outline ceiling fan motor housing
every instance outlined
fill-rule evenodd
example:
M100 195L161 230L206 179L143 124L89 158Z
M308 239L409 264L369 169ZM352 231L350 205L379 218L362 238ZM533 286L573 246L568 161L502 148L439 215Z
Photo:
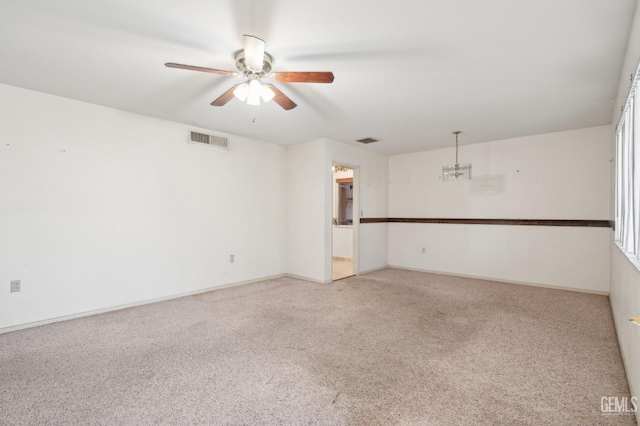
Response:
M261 71L257 72L248 68L245 62L245 54L244 49L237 51L234 55L236 68L240 71L243 75L248 76L252 74L257 75L261 77L267 74L271 71L273 59L272 56L265 52L264 54L263 67Z

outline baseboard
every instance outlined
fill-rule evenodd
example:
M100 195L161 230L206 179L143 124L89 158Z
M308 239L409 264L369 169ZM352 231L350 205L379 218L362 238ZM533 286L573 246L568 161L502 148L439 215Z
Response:
M225 284L163 297L145 300L68 315L2 328L0 328L0 334L39 326L119 310L159 302L195 295L212 291L274 279L286 277L308 281L320 284L330 284L333 280L323 281L307 277L287 273L233 283ZM406 270L477 279L488 281L504 282L505 283L547 288L609 296L609 292L604 292L541 284L498 279L493 278L451 273L439 271L405 267L394 265L389 265L358 272L357 276L389 268L394 269Z
M282 276L306 281L308 281L319 284L329 284L333 281L332 280L326 281L319 280L308 277L293 274L287 273Z
M502 279L495 278L453 273L440 271L406 267L394 265L387 266L392 269L396 269L430 273L464 278L468 278L512 284L522 285L545 288L575 292L609 296L609 292L605 292L601 291L568 287L550 285L544 284Z
M0 334L49 324L64 321L125 309L138 306L170 300L209 292L263 281L285 277L286 273L277 275L244 281L220 285L178 294L140 301L78 313L23 324L2 328L0 328Z
M370 273L378 271L385 269L390 268L390 266L386 265L379 267L363 271L359 271L356 275L361 275Z
M348 258L344 257L333 256L332 259L338 261L352 261L352 258Z
M636 394L629 376L629 370L627 366L627 358L625 354L623 346L620 343L620 339L618 329L619 331L619 324L617 323L615 314L613 312L613 306L610 298L610 306L612 313L613 322L616 333L616 337L622 360L625 371L627 378L627 383L630 391L630 395L633 396L640 397L638 394ZM637 418L638 425L640 425L640 417ZM630 326L626 320L624 325Z

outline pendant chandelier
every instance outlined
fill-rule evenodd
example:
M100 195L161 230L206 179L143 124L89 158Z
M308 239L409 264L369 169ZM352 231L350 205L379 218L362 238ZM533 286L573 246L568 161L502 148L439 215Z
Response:
M456 156L454 165L447 165L442 167L442 181L445 182L450 180L454 180L471 179L471 164L469 163L459 164L458 159L458 136L462 131L455 131L451 133L455 135L455 143L456 151L455 149Z

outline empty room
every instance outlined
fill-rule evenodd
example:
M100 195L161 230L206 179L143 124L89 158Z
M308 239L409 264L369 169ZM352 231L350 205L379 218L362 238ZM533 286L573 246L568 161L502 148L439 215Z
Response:
M518 425L639 425L640 379L640 107L636 106L640 72L640 11L636 0L401 0L396 2L263 0L153 1L8 0L0 2L0 424L5 425Z

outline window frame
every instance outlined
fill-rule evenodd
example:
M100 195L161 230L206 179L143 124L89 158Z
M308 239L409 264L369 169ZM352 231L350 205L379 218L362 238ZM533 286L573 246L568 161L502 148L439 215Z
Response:
M640 269L640 132L638 128L640 124L640 108L636 99L640 69L640 65L634 76L627 99L622 109L620 120L615 130L615 167L614 178L615 182L614 217L615 224L614 233L614 241L623 253L631 260L634 265Z

